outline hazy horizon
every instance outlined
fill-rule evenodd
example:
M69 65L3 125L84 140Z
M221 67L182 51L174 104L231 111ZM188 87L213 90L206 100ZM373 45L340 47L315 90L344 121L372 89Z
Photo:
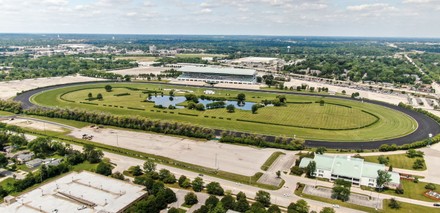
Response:
M440 18L440 0L392 0L388 1L366 0L353 1L341 0L247 0L240 1L224 0L94 0L26 0L17 2L13 0L0 0L0 33L61 34L114 34L165 35L251 35L274 36L319 36L342 37L378 37L407 38L440 38L440 28L436 27Z

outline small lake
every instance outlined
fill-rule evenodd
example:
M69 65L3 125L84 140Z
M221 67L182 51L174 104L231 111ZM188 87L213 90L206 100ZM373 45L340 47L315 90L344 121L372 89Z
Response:
M154 105L161 105L164 107L169 107L170 105L175 106L178 108L184 108L180 106L176 106L178 104L182 103L186 101L186 98L182 96L176 96L171 99L173 100L170 100L170 96L156 96L158 97L153 96L149 99L156 104ZM236 109L247 110L251 110L253 104L254 106L255 102L246 102L242 105L238 105L237 101L225 101L226 105L225 106L229 105L230 104L234 105ZM206 100L199 99L199 103L202 103L206 108L206 104L216 102L204 99Z

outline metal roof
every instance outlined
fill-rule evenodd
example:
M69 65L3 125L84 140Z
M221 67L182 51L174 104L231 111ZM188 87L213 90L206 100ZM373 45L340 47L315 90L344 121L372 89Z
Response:
M254 75L256 74L256 70L250 69L244 69L230 68L210 67L203 67L189 66L185 66L183 67L178 69L178 71L186 73L206 73L215 74L234 75Z

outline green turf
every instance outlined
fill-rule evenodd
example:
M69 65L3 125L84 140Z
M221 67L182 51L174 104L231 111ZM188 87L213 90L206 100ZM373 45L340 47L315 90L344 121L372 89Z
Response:
M424 196L424 192L429 191L424 187L428 184L425 182L414 183L413 181L405 180L401 180L401 184L404 190L404 194L396 194L394 190L386 190L382 193L389 194L395 196L404 197L408 198L413 199L431 202L439 202ZM440 185L435 184L436 186L436 192L440 192Z
M396 154L394 155L384 155L384 156L389 158L389 165L391 165L395 168L398 168L410 170L414 170L413 167L413 165L417 158L408 158L406 154ZM377 163L379 163L378 158L380 156L364 156L365 161ZM426 165L424 169L421 170L426 170Z
M0 111L0 116L7 116L16 115L13 113L4 111Z
M335 141L364 141L394 138L408 134L413 131L417 124L413 119L400 112L387 108L371 104L333 98L323 98L328 103L323 106L315 102L322 98L318 97L291 95L286 95L288 102L313 102L309 104L299 104L289 103L284 107L267 107L259 109L257 114L253 114L249 111L238 110L234 113L227 113L225 109L208 110L201 112L187 109L165 110L153 108L154 103L140 102L146 99L147 95L137 91L130 90L122 87L128 87L151 90L170 89L179 89L190 90L199 95L203 94L204 89L182 86L147 84L138 84L122 83L112 84L114 88L112 92L106 92L103 84L76 86L47 91L32 97L32 101L41 105L74 108L81 108L89 110L105 111L121 115L139 115L162 120L169 120L201 125L214 128L227 129L264 134L286 136L296 136L307 139ZM277 93L245 92L247 102L259 102L265 99L271 100L277 97ZM213 89L217 93L212 96L233 98L242 91L219 89ZM95 97L99 92L104 96L104 100L87 101L87 95L90 91ZM372 123L377 120L376 115L380 120L369 127L351 130L324 130L319 128L341 129L358 128ZM267 124L237 121L237 119L260 122L267 122L272 124ZM199 116L178 115L179 112L195 114ZM132 107L146 109L143 111L126 109ZM121 93L130 93L130 96L113 96ZM82 104L78 102L91 102L99 105ZM333 104L339 104L351 106L352 108L345 107ZM75 103L64 101L65 100L75 101ZM59 99L63 93L63 100ZM166 96L168 91L163 90ZM112 107L102 105L113 105Z
M389 213L438 213L440 212L440 208L438 207L428 207L417 205L412 204L398 201L401 206L401 208L399 209L391 209L388 205L390 201L391 200L385 200L384 203L384 209L380 212Z
M266 171L270 168L270 166L277 160L279 156L284 155L286 154L282 152L276 152L272 153L269 157L261 167L261 170Z

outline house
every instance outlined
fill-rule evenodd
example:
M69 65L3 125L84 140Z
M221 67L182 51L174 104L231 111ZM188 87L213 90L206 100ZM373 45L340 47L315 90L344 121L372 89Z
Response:
M28 168L34 168L40 166L43 162L43 160L38 158L31 160L25 163Z
M316 155L313 159L309 158L303 158L300 163L299 167L304 168L313 160L316 164L316 168L315 172L313 176L327 179L331 181L338 179L343 179L350 182L355 186L360 186L360 185L372 187L377 187L376 180L378 176L378 170L386 171L386 167L384 165L375 163L365 162L364 159L357 158L353 158L350 156L335 156L314 154ZM400 184L400 177L399 173L393 172L388 172L391 176L391 181L386 185L391 188L397 188Z
M46 159L43 161L43 165L44 164L48 166L57 166L61 163L62 159L61 158L55 159L56 158L52 158L50 159Z
M34 157L34 153L30 152L28 153L23 153L16 156L17 161L21 164L25 163L25 162L29 161Z

